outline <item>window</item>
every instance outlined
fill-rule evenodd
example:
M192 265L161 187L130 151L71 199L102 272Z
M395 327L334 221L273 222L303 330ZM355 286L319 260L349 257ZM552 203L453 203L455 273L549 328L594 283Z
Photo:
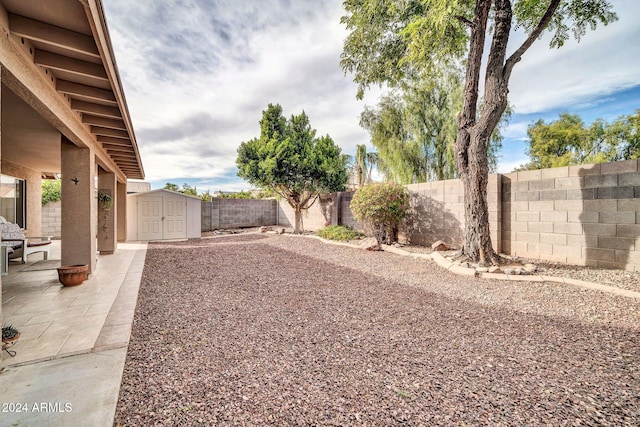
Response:
M26 182L25 180L5 175L0 175L0 215L4 217L7 221L18 224L21 228L25 228L26 224Z

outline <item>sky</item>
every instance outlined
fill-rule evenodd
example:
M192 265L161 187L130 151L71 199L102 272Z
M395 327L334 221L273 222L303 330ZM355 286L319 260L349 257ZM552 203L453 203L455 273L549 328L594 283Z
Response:
M259 135L259 119L269 103L280 104L286 117L305 111L319 135L329 134L346 154L353 155L357 144L366 144L369 151L375 151L366 132L359 125L359 117L365 106L375 106L383 90L376 87L367 92L363 100L356 100L356 86L351 75L345 75L339 63L347 31L339 21L344 12L340 0L103 0L105 12L115 54L146 176L153 189L162 188L167 182L193 185L200 191L237 191L250 189L251 185L237 177L235 162L238 145ZM549 49L548 36L537 41L516 66L511 78L509 98L514 110L510 123L503 131L504 138L497 171L506 173L527 162L527 126L539 119L555 120L561 112L578 113L588 123L598 117L610 122L621 115L631 114L640 108L640 25L640 3L636 0L613 0L619 20L585 35L580 43L570 40L560 49ZM512 35L509 46L510 53L525 39L521 29Z

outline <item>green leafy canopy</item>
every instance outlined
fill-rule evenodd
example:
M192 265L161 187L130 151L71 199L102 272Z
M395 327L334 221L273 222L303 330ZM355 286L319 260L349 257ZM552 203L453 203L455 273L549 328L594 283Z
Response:
M260 136L240 144L237 159L238 175L252 184L264 189L270 189L285 199L296 211L296 215L302 209L306 209L314 203L320 193L325 192L344 191L348 176L347 171L348 156L342 154L340 149L329 136L316 137L316 130L311 128L308 116L303 112L298 115L293 115L287 120L280 105L269 104L260 121Z
M399 85L405 77L418 71L429 74L449 65L459 63L469 48L469 28L473 26L476 6L481 1L463 0L345 0L343 4L346 14L340 19L350 33L345 40L341 63L343 70L354 75L354 80L358 85L358 99L362 98L365 90L373 84L388 84L393 87ZM550 43L550 47L561 47L572 35L578 40L600 23L605 25L618 19L608 0L520 0L513 2L513 17L515 28L522 28L530 35L538 30L545 14L552 7L556 7L552 18L543 30L553 33Z

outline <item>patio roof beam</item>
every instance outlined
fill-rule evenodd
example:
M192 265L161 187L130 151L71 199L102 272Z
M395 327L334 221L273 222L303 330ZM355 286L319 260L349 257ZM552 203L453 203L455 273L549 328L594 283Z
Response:
M118 164L122 168L126 166L134 167L137 165L137 161L134 156L129 158L122 158L114 159Z
M72 99L71 102L71 109L79 111L85 113L89 113L96 116L106 117L116 119L121 119L121 114L119 108L115 107L98 104L80 100Z
M100 54L93 38L89 36L36 20L19 15L13 14L9 14L9 25L12 34L31 40L39 42L99 59Z
M109 81L108 77L102 65L48 52L43 50L36 49L34 57L35 64L54 70L65 72L80 76L87 77L103 81Z
M103 144L103 146L107 151L108 153L121 154L133 154L133 152L130 147L120 146L111 146L107 144Z
M116 158L112 158L118 165L120 168L127 167L134 167L137 163L137 159L136 161L135 156L124 158L125 157Z
M91 133L95 134L99 137L103 136L107 136L116 138L129 140L130 138L128 132L121 130L97 126L90 126Z
M82 114L82 121L84 124L98 126L115 129L122 130L126 130L126 128L123 120L120 120L103 117L95 116L87 114Z
M90 101L95 101L115 106L117 106L117 102L112 91L63 80L57 80L56 85L56 90L62 93L75 97Z
M110 144L114 145L121 146L131 147L131 143L130 140L126 140L121 138L106 136L98 135L97 137L97 141L104 144Z
M121 156L123 155L128 156L135 155L135 154L131 148L120 146L122 147L114 146L116 147L107 146L103 146L103 147L111 157L116 156Z

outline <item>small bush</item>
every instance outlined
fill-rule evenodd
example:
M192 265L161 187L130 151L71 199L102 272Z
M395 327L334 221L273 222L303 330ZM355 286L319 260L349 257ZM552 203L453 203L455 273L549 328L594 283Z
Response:
M42 185L42 204L43 206L50 202L55 202L61 200L61 181L58 179L54 180L43 180Z
M386 235L388 241L393 237L398 226L408 213L409 207L409 196L405 188L399 184L391 183L386 183L382 184L374 184L368 185L356 191L352 200L350 207L356 219L361 222L371 227L379 248Z
M322 229L318 230L316 234L321 237L326 239L340 241L352 240L361 237L363 234L356 231L349 227L343 226L329 225Z

